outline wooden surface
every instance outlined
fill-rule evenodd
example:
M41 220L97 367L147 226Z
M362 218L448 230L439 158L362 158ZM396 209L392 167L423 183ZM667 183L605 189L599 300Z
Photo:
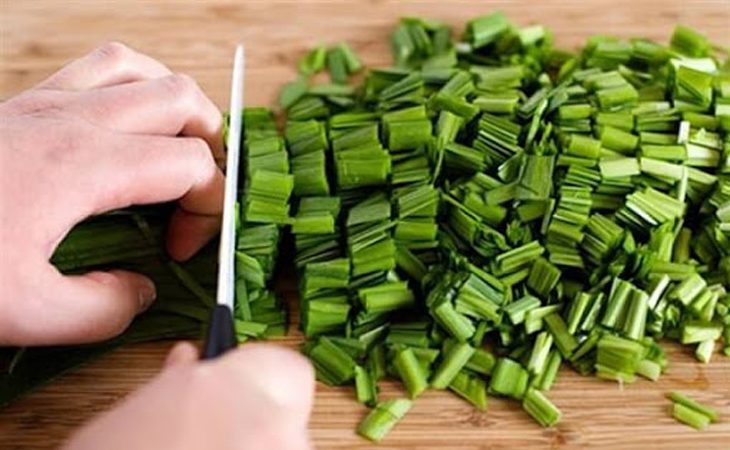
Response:
M294 76L294 64L306 49L319 41L330 42L347 39L370 65L386 64L390 60L386 36L401 15L421 15L441 19L460 27L467 18L500 8L519 24L545 23L554 30L558 44L572 49L593 33L648 37L666 42L677 21L698 27L718 43L730 45L730 3L726 1L530 1L427 2L353 1L349 2L217 1L158 2L108 1L0 0L0 98L5 98L36 83L65 62L111 39L122 41L161 60L175 70L193 75L219 106L225 103L229 80L229 66L233 43L243 39L247 44L248 66L246 85L249 104L270 104L281 84ZM410 414L379 448L439 448L482 449L519 447L582 448L730 448L730 359L716 355L711 365L696 364L690 350L667 345L671 363L668 373L657 384L643 380L620 391L616 384L578 376L565 368L550 396L565 414L561 424L554 429L542 430L515 403L491 398L488 413L481 413L451 394L430 392L419 398ZM0 411L0 449L53 449L74 428L156 374L170 343L131 346L108 356ZM319 387L310 429L317 448L371 448L352 432L364 413L349 390ZM719 408L724 419L702 434L675 422L668 416L664 392L678 388ZM388 385L382 396L397 395L397 387ZM299 340L295 335L282 342L292 346Z

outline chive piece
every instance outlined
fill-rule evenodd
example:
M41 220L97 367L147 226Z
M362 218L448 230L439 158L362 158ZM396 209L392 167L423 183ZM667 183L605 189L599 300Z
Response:
M680 403L674 403L672 409L672 414L673 418L698 430L703 430L710 424L710 418L703 414Z
M578 345L578 344L574 337L569 333L566 325L562 318L557 313L553 313L544 318L545 324L555 340L556 346L564 357L568 358Z
M545 367L541 375L534 379L533 378L532 386L541 391L546 391L550 390L557 377L562 362L562 358L559 352L555 350L550 353Z
M497 394L519 399L523 398L527 389L527 385L529 376L528 372L518 363L508 358L500 358L497 363L493 371L489 387L490 391Z
M363 420L358 427L358 434L374 442L380 442L405 415L410 409L412 405L411 401L407 399L391 399L378 403L376 406Z
M338 44L338 48L343 55L348 74L352 74L361 70L363 65L359 58L356 54L348 44L344 42Z
M539 423L544 427L550 427L558 423L562 415L559 409L541 392L535 389L530 388L527 391L522 402L522 408Z
M355 375L356 397L358 402L370 406L374 406L377 400L377 387L373 379L368 370L360 366L355 366Z
M411 399L415 398L423 392L429 386L424 371L415 356L411 348L405 348L396 352L394 360L394 364L400 378L403 382L408 392Z
M661 366L657 363L648 359L644 359L639 362L636 367L636 373L650 380L654 381L658 380L662 370Z
M499 12L477 18L467 23L465 34L471 45L475 48L483 47L493 42L503 33L507 31L509 24L503 13Z
M693 29L683 25L678 25L673 32L670 43L671 48L689 57L699 57L706 56L710 50L710 46L705 37Z
M287 109L290 107L300 99L307 93L308 85L306 79L300 78L296 80L285 84L281 90L279 97L279 103L282 108Z
M322 337L314 347L309 351L308 355L313 361L316 367L320 367L325 374L332 380L334 384L342 384L352 379L355 374L355 362L350 355L338 346L333 343L329 338Z
M668 398L675 404L680 404L688 408L708 417L712 423L719 421L719 415L715 409L702 404L691 398L677 391L674 391L668 394Z
M527 365L527 370L533 375L539 377L543 372L548 359L553 341L552 335L545 331L538 334L535 340L531 355Z
M706 340L699 343L696 349L695 354L697 359L701 362L706 364L710 362L711 357L714 350L715 344L715 340Z
M450 348L445 354L441 363L437 368L431 380L431 386L436 389L445 389L452 381L457 374L468 362L474 353L475 349L466 343L457 343Z
M318 45L305 55L298 63L299 73L303 75L313 75L322 71L325 65L327 52L326 47L322 45Z
M487 411L487 390L485 381L479 377L473 376L464 371L460 371L454 376L449 385L449 389L468 401L480 411Z
M332 82L338 84L343 84L347 82L348 68L346 55L341 47L337 47L330 49L327 53L327 64Z
M380 313L408 307L414 305L414 297L412 293L405 282L390 282L381 285L360 289L358 295L364 309L370 313Z
M476 348L474 352L465 366L465 368L477 373L485 375L490 375L492 372L497 360L493 354L483 349Z
M529 295L509 304L503 308L504 312L509 316L510 320L514 325L518 325L524 322L526 314L531 310L537 308L541 305L541 301L537 298Z

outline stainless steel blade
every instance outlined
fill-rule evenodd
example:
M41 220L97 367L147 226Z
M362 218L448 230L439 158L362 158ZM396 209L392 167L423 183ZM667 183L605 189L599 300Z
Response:
M242 130L243 92L245 61L245 51L243 45L239 44L236 48L231 82L230 107L229 106L230 116L227 140L226 173L224 201L220 242L217 293L217 303L228 306L233 313L234 308L235 286L235 247L236 243L235 228L235 205L237 197L238 178Z

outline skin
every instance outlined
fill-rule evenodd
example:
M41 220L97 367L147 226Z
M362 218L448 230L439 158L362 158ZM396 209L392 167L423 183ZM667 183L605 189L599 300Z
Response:
M178 206L170 221L166 249L175 260L187 260L219 231L224 177L215 161L222 161L221 114L191 77L173 73L162 64L119 43L110 43L69 64L35 87L0 104L0 311L0 346L75 344L105 340L124 331L136 315L146 310L157 296L153 282L140 274L119 270L70 276L60 274L48 261L58 244L74 225L90 216L131 205L177 200ZM147 385L80 430L66 445L66 449L106 448L167 449L309 449L306 427L313 396L313 372L307 360L292 351L268 345L248 345L211 362L199 362L196 347L182 342L170 353L164 370Z

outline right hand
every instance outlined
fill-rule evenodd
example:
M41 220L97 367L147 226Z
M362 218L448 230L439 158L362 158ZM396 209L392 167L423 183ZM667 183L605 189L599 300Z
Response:
M195 348L190 343L182 343L175 347L168 357L167 366L151 383L131 395L117 406L92 421L74 435L62 450L280 450L306 450L311 448L307 432L307 423L313 400L314 386L314 375L310 364L304 357L292 351L270 344L248 344L215 360L200 362Z

